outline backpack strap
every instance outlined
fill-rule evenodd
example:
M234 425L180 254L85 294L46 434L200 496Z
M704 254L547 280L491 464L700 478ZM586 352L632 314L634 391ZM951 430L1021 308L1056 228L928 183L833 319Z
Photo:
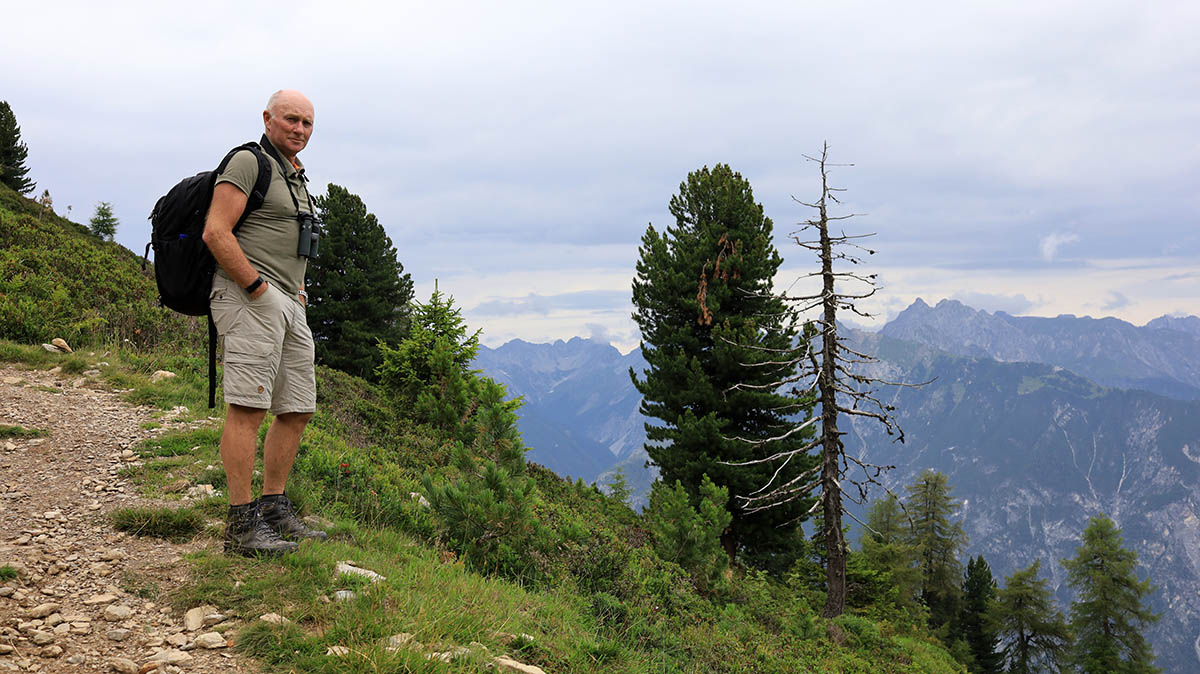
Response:
M235 235L250 214L263 205L271 180L274 171L261 146L255 142L247 142L231 150L223 159L213 173L219 175L223 172L235 154L243 150L251 152L257 160L258 170L256 181L248 197L245 209L232 230Z
M210 310L207 316L208 326L208 344L209 366L209 408L215 408L216 374L216 352L217 334L214 321Z

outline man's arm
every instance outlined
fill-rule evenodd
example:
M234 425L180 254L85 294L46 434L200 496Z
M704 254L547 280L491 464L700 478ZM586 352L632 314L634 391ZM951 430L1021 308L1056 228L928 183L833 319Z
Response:
M246 258L234 234L233 229L244 210L248 200L248 196L232 183L223 182L216 185L206 220L203 238L219 265L240 287L245 288L255 281L259 275ZM249 295L252 299L256 299L268 290L265 282Z

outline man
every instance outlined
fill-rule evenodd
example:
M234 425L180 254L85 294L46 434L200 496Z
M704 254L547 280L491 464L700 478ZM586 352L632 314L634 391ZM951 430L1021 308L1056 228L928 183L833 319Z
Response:
M263 205L249 215L235 237L233 229L243 212L257 177L258 163L252 151L237 152L216 182L203 237L218 264L210 301L214 323L224 342L224 393L228 408L220 448L230 505L225 536L225 550L248 555L285 553L296 549L298 539L325 539L326 533L308 528L296 517L284 489L305 428L316 408L313 338L306 322L304 282L307 258L297 254L301 214L314 214L302 165L295 156L305 148L313 130L314 110L310 101L298 91L279 91L272 95L263 114L265 132L261 142L274 172ZM264 441L262 499L252 500L251 481L256 451L257 433L268 409L275 416Z

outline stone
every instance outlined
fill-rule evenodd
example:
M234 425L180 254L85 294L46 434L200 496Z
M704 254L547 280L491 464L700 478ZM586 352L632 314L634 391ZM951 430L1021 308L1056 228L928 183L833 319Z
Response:
M120 674L138 674L139 668L135 662L124 658L114 658L109 661L109 669Z
M106 561L117 561L125 558L126 554L124 550L114 548L106 550L102 553L101 558Z
M111 604L105 608L103 616L104 620L111 622L118 622L129 619L132 615L132 611L129 607L124 605Z
M209 615L216 614L217 608L209 605L203 605L191 609L186 612L184 618L184 628L191 633L199 630L205 625L205 617Z
M55 338L51 340L51 344L58 350L62 352L68 353L72 353L73 351L66 341L61 338Z
M222 635L216 632L207 632L196 637L195 642L197 646L207 649L218 649L227 647L228 643Z
M184 647L189 641L188 636L182 633L176 633L178 634L173 634L166 637L165 642L176 647Z
M390 652L395 652L403 648L407 648L413 650L423 650L423 645L415 640L414 635L409 633L400 633L389 637L388 644L384 649Z
M168 665L183 665L190 664L194 659L191 654L181 650L175 649L168 649L151 656L148 662L160 663L164 663Z
M33 630L30 636L31 641L36 645L42 646L52 644L56 639L55 635L49 632L38 630Z
M156 370L150 377L150 382L158 382L163 380L172 378L176 377L176 374L172 372L164 370Z
M339 590L334 593L334 600L339 602L343 602L353 600L357 595L353 591L347 590Z
M63 654L64 650L60 645L51 645L42 649L40 652L41 657L46 658L55 658L59 657Z
M335 568L335 575L347 574L366 578L373 583L383 581L387 578L373 571L355 566L349 561L339 561Z
M18 377L4 377L3 382L7 385L11 385L15 386L21 384L23 380Z
M41 346L47 351L53 353L62 353L55 345L46 343L42 343Z
M270 623L270 624L283 625L290 623L290 620L282 616L275 613L268 613L260 616L260 620Z
M429 660L434 660L448 663L456 659L469 656L471 651L464 647L456 647L450 650L442 652L435 652L425 656Z
M57 612L61 607L61 605L57 603L46 603L36 606L27 613L28 618L45 618Z
M86 656L80 654L76 654L67 658L66 661L68 664L75 665L80 665L86 663Z
M6 655L11 654L16 651L13 645L6 643L0 643L0 655Z
M227 619L227 616L218 612L213 612L204 616L202 626L209 627L222 623Z
M348 655L350 653L350 649L344 646L336 645L328 647L326 654L326 656L337 656L339 657Z
M188 489L185 495L190 498L213 498L216 494L216 490L212 484L199 484Z
M500 656L493 659L491 663L499 672L514 672L518 674L546 674L542 669L536 666L524 664L506 656Z
M108 593L95 595L83 601L84 605L91 606L110 604L118 599L116 595Z
M71 623L60 623L54 626L53 631L54 635L64 635L70 633L71 629Z
M120 642L128 638L131 633L131 630L122 628L109 629L105 636L111 641Z

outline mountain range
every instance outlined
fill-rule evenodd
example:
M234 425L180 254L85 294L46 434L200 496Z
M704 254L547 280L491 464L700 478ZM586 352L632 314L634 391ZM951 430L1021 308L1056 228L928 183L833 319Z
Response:
M920 299L876 333L843 329L855 349L878 356L869 371L892 381L932 382L922 387L880 390L896 408L907 442L899 446L870 423L849 425L848 449L866 459L896 466L886 477L886 486L899 494L926 467L948 474L970 541L966 553L984 555L999 579L1039 559L1064 610L1071 598L1059 560L1073 555L1088 518L1105 512L1122 528L1127 546L1139 552L1140 570L1158 586L1151 605L1164 616L1148 633L1165 672L1200 672L1200 417L1200 317L1162 317L1140 327L1115 319L1068 316L1037 318L979 311L947 299L931 307ZM644 423L629 373L646 367L638 351L625 355L605 344L579 338L549 344L509 343L496 349L481 348L475 365L525 399L520 425L531 459L563 474L605 484L620 467L634 491L633 505L643 506L655 473L646 467Z

